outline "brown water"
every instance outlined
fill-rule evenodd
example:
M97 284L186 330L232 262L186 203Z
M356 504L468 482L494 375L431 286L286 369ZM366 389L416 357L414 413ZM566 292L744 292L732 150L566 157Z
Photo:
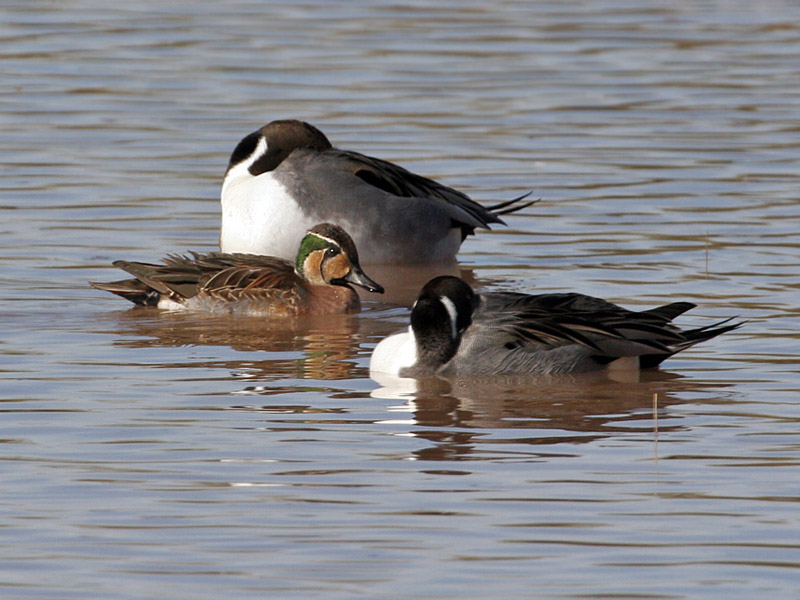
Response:
M798 322L800 246L800 4L781 0L642 3L417 2L413 3L173 2L106 3L75 0L63 2L6 2L0 10L0 157L0 216L0 424L0 598L565 598L797 598L800 594L800 379ZM737 314L750 322L740 330L688 351L634 382L591 377L534 381L511 378L458 381L408 390L387 389L367 377L368 355L377 340L406 323L407 310L371 301L360 316L277 324L130 310L122 300L89 288L86 281L117 278L112 259L154 260L169 252L213 249L217 241L219 187L229 152L241 137L273 118L302 117L323 129L335 143L401 163L489 202L531 190L542 200L535 208L464 244L460 263L485 289L578 290L637 307L684 299L699 305L680 322L695 326ZM653 395L658 396L658 433L654 432ZM411 288L405 275L391 285Z

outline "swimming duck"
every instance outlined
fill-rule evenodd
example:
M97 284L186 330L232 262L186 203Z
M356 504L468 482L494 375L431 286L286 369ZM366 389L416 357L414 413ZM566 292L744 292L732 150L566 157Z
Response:
M186 256L171 255L164 259L162 265L124 261L112 263L136 278L108 283L90 283L93 287L117 294L138 305L172 309L184 309L258 316L285 316L357 312L360 308L359 298L351 285L360 286L372 292L383 293L383 288L368 277L360 267L357 250L350 236L340 227L325 222L310 229L300 241L294 264L276 257L229 253L190 254Z
M434 374L550 374L576 373L611 368L653 368L675 353L739 327L742 323L725 325L730 319L700 328L683 331L671 324L672 320L696 305L686 302L679 302L640 312L631 311L598 298L575 293L558 293L535 295L516 293L475 293L469 285L457 277L445 276L432 279L423 288L412 310L409 330L389 336L377 345L371 357L370 372L406 377Z
M526 195L485 208L460 192L386 161L350 151L335 148L321 131L309 124L298 120L277 120L244 137L232 152L221 190L221 252L268 254L291 259L305 229L322 220L340 223L352 236L366 263L396 263L403 264L453 260L463 240L477 228L489 228L492 223L505 224L499 216L521 210L534 202L519 203Z

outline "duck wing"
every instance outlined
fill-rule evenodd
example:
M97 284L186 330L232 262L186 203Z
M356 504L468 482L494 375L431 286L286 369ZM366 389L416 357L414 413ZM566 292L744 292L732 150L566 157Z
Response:
M647 357L642 366L655 366L669 356L693 345L739 327L741 323L726 325L729 320L701 328L683 331L672 324L671 320L696 306L686 302L674 303L644 311L631 311L601 299L579 294L545 294L541 295L503 294L501 298L488 298L479 310L487 325L500 331L506 338L504 344L509 351L532 352L572 345L578 345L590 350L593 359L603 364L624 356Z
M253 295L272 293L303 287L304 282L295 272L291 263L279 258L246 254L212 253L203 254L192 252L185 255L172 254L163 259L162 264L157 264L129 261L115 261L113 265L133 275L135 279L106 283L91 283L93 287L115 293L137 304L155 307L161 297L167 297L176 302L181 303L200 294L221 298L226 296L230 298L246 293Z
M528 193L486 208L462 192L410 171L393 163L351 151L336 149L331 149L324 152L338 162L341 167L368 184L394 196L410 198L435 198L441 200L454 209L452 217L458 226L463 227L465 236L472 233L476 227L488 228L491 223L505 224L499 215L509 214L525 208L536 202L519 203L530 194Z
M243 254L241 255L225 255L219 268L210 273L200 286L199 293L219 298L224 297L229 299L269 297L289 292L306 289L306 283L295 271L291 263L274 257L263 257Z

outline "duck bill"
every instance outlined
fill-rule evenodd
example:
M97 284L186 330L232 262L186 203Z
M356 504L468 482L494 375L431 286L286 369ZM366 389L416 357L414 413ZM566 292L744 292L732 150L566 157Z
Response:
M358 266L353 266L347 276L341 280L354 285L359 286L373 293L384 293L384 287L370 279Z

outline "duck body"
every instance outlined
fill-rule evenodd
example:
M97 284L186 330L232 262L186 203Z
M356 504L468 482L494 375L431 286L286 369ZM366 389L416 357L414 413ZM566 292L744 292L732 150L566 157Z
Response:
M272 122L244 138L232 154L221 191L222 215L220 245L222 251L290 256L306 229L318 221L331 221L341 225L351 234L366 263L414 263L453 260L463 240L477 228L487 228L494 223L503 223L500 216L528 206L515 204L520 198L488 208L481 206L462 193L386 161L350 151L334 148L322 132L302 121L287 120Z
M695 306L685 301L639 312L628 310L601 299L574 293L530 295L513 293L475 294L467 284L455 277L438 277L426 284L412 310L411 325L407 331L385 338L374 350L370 366L371 371L405 377L439 374L553 374L576 373L608 369L634 369L654 367L677 352L736 328L742 324L726 325L727 321L692 330L682 330L671 324L672 320Z
M360 268L357 251L350 238L340 227L321 223L308 231L300 245L295 263L274 257L235 253L220 253L173 255L167 257L159 264L119 261L112 263L136 278L107 283L91 283L93 287L117 294L138 305L175 310L186 310L271 317L358 312L361 301L351 285L358 285L375 292L382 292L383 288L367 277Z

